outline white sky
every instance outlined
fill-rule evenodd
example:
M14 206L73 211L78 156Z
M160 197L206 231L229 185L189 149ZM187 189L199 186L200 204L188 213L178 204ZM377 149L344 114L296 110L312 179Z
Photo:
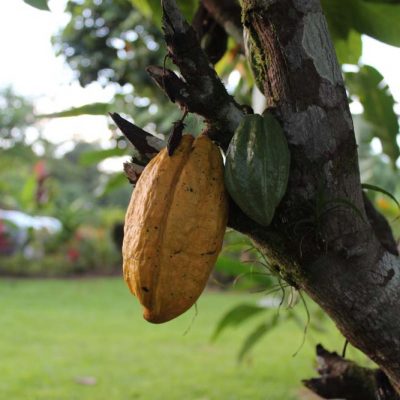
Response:
M62 13L66 0L50 0L51 12L37 10L27 5L21 0L0 0L0 47L1 51L0 74L0 87L12 85L18 93L33 98L36 102L37 111L41 113L49 113L93 102L104 101L110 101L113 95L112 89L104 90L98 84L93 84L83 90L78 83L74 83L72 74L61 58L55 57L50 41L51 35L67 22L68 17ZM47 121L43 121L43 129L46 137L57 143L73 139L92 141L101 139L105 146L110 137L105 117L95 117L84 116L75 118L65 118ZM375 66L384 76L397 100L400 101L400 49L382 44L372 39L364 38L364 47L363 62Z
M73 81L73 75L62 59L55 57L51 42L51 36L55 32L69 20L63 11L66 0L50 0L51 12L40 11L27 5L21 0L0 0L0 46L1 52L0 75L0 86L12 85L18 93L32 98L39 113L50 113L89 103L101 101L107 102L112 99L113 93L111 89L105 90L95 83L84 89L80 87L78 83ZM106 118L101 116L82 116L82 117L45 120L41 123L45 137L56 143L60 143L73 139L92 141L101 139L105 146L110 137Z

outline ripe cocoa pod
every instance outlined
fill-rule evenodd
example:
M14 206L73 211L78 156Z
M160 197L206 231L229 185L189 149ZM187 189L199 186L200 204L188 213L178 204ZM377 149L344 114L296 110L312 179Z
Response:
M124 277L132 293L137 296L144 308L144 318L150 322L161 323L175 318L191 307L203 291L221 248L227 221L227 196L224 185L224 171L222 159L219 149L209 138L203 135L195 139L189 135L185 135L171 157L165 148L149 163L138 180L127 211L125 221L123 249L123 265Z

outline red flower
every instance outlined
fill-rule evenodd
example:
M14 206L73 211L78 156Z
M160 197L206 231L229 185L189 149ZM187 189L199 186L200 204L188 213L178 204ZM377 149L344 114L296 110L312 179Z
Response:
M69 261L71 262L75 262L79 259L80 255L80 251L74 248L69 248L67 252L67 256Z

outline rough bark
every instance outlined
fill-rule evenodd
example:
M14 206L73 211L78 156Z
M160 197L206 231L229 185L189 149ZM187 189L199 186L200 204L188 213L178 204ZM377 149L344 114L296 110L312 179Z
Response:
M400 321L397 316L400 305L400 262L389 227L364 199L360 183L356 142L343 80L319 0L243 0L243 22L257 80L266 96L269 108L281 122L289 144L292 162L288 189L270 227L263 228L243 215L234 204L231 208L229 225L250 236L258 246L280 270L289 282L304 290L330 315L346 338L378 364L391 380L396 389L400 390ZM214 137L224 149L245 112L226 92L196 40L195 33L182 17L173 0L163 0L165 37L171 57L180 70L182 79L171 71L164 75L161 67L150 69L150 74L174 101L205 118Z
M329 352L320 345L316 347L317 357L317 370L320 377L302 381L306 387L325 399L367 400L399 400L400 397L395 392L386 375L379 369L370 369L361 367L351 361L345 359L334 352Z

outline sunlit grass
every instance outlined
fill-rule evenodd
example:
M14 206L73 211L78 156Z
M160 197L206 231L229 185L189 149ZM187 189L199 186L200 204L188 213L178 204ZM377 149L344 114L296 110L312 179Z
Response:
M237 365L236 356L242 340L253 326L249 323L238 329L227 331L213 344L209 340L218 319L231 307L241 301L255 301L259 295L210 292L203 295L198 304L198 314L192 323L194 309L172 322L161 325L152 325L144 321L137 300L131 296L121 279L107 279L77 280L0 280L0 399L69 400L183 399L198 400L252 399L283 400L295 399L302 380L313 375L314 344L322 337L311 333L302 349L296 357L292 357L302 340L302 331L292 323L282 324L262 340L242 364ZM339 350L342 342L336 337L324 341Z

